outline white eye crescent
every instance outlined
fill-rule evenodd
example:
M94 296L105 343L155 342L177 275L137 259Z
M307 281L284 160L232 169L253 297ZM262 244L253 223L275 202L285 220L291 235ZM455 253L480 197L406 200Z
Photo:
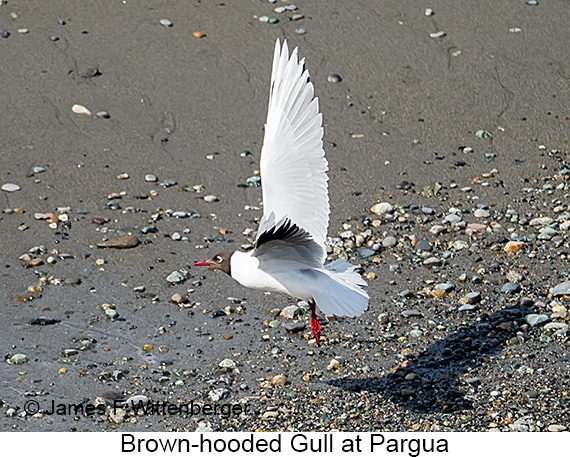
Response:
M217 255L216 255L213 260L217 263L222 263L223 260L221 256Z

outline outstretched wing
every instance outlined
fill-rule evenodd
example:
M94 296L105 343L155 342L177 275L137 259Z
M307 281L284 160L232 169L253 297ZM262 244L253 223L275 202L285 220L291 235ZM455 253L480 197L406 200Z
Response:
M304 67L304 58L298 63L297 48L289 55L287 41L281 48L279 38L275 47L268 114L260 163L264 212L262 223L265 229L270 229L268 222L270 215L274 214L274 224L286 218L310 234L314 242L324 247L329 219L328 178L326 173L328 169L322 142L323 135L322 116L319 112L318 99L314 97L314 90L307 71ZM264 233L260 226L258 238Z
M252 255L260 260L260 264L268 262L293 262L299 265L304 265L305 267L316 268L322 267L323 260L326 255L324 247L314 241L312 235L296 224L289 219L284 217L280 221L276 221L274 213L271 213L268 217L263 219L260 225L254 251Z

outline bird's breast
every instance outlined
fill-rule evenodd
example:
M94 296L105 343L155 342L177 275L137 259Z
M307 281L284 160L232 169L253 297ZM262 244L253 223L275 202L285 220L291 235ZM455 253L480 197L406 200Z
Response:
M288 289L271 275L259 268L259 260L248 253L244 253L239 251L235 251L230 260L231 264L231 276L237 281L245 287L275 292L290 294Z

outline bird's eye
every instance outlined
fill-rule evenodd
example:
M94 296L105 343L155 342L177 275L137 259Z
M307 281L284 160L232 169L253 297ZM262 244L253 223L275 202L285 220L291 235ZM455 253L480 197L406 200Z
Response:
M221 256L217 255L214 257L214 261L217 263L222 263L223 260Z

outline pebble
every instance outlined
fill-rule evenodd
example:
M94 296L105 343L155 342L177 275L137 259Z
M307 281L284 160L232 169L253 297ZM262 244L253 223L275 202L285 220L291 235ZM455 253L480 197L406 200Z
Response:
M461 240L455 240L452 244L452 248L456 249L457 250L468 249L470 244L465 241Z
M430 243L425 240L421 239L423 240L419 240L415 246L416 251L423 252L430 252L434 249L433 248Z
M247 186L252 187L260 187L261 185L261 177L256 175L248 178L247 178L246 182Z
M440 31L436 32L430 33L430 37L435 39L444 37L445 35L446 37L446 32L442 31Z
M214 430L211 426L209 422L205 422L201 421L202 422L199 422L195 432L200 433L206 433L213 432Z
M550 319L548 315L544 314L529 314L525 316L525 321L532 327L538 326L547 322L551 320Z
M79 104L75 104L72 106L72 110L75 114L86 115L90 115L92 114L90 110L84 106Z
M146 174L144 179L145 179L146 182L157 182L158 180L157 176L153 174Z
M110 118L110 114L108 112L104 111L99 111L96 113L96 117L99 118L104 119L108 119Z
M207 195L203 197L203 200L208 203L211 203L219 201L218 197L217 197L213 195Z
M297 305L291 305L282 309L279 315L284 318L293 320L299 313L301 311Z
M477 218L486 218L490 216L490 212L484 209L476 209L474 212L474 216Z
M507 280L511 283L520 283L524 278L524 276L520 273L516 271L510 270L507 274Z
M288 322L290 323L286 323L284 327L287 332L294 333L300 332L304 330L306 326L307 325L303 322Z
M463 300L465 304L471 304L478 303L481 299L481 294L478 292L471 292L466 294L463 298ZM461 299L460 302L461 304Z
M333 83L338 83L342 82L343 78L338 74L332 74L327 77L328 82Z
M526 243L525 243L521 241L510 241L505 244L503 250L508 253L516 252L525 247L526 247Z
M133 248L139 245L140 242L137 236L132 234L130 234L119 238L111 240L106 241L96 244L97 247L102 248L107 248L124 249Z
M433 9L429 8L426 8L425 11L425 16L429 17L435 14Z
M207 394L212 401L217 402L227 397L231 394L230 393L229 389L228 389L224 387L220 388L214 389Z
M166 19L161 19L160 22L160 24L166 27L172 27L173 25L173 24L170 20Z
M2 28L1 30L0 28L0 37L3 38L7 38L11 35L10 34L6 29Z
M521 291L521 289L520 285L515 283L509 282L507 282L502 286L501 291L504 293L513 295Z
M432 267L438 267L442 265L442 261L436 257L429 257L423 261L423 265L425 266Z
M235 369L237 366L236 362L231 359L227 358L223 360L217 365L221 368L223 368L229 371Z
M476 131L475 136L480 139L488 138L492 136L490 132L481 129L481 130Z
M550 227L545 227L540 233L537 238L540 240L551 240L555 235L556 237L557 232L556 230Z
M444 217L444 221L450 223L450 224L455 225L462 221L461 217L455 214L449 214Z
M272 384L279 387L283 387L287 384L287 380L286 376L282 374L280 374L273 376L271 379L271 384Z
M28 362L28 358L25 354L17 353L19 354L15 354L8 359L8 364L20 365Z
M305 29L303 28L297 28L299 29L295 29L295 33L298 35L305 35L307 33Z
M570 295L570 281L565 281L550 289L550 293L555 297L565 295Z
M375 214L381 216L385 216L385 215L393 212L393 207L390 203L386 202L382 202L374 205L370 208L370 211Z
M529 225L532 226L540 226L542 227L547 226L553 223L553 219L549 217L537 217L539 218L534 218L530 220Z
M179 271L175 271L171 273L166 277L166 281L170 283L175 284L183 282L185 280L185 276L181 273Z
M172 295L170 299L173 304L175 304L179 305L185 303L186 299L180 294L178 293L176 293Z
M108 318L112 319L113 320L119 317L119 313L113 308L108 308L104 310L104 311Z
M464 304L458 308L458 311L471 311L475 309L475 306L471 304Z
M140 394L136 395L134 395L125 400L124 404L126 407L133 408L138 408L142 406L147 404L150 400L147 396Z
M2 185L1 189L6 192L15 192L20 190L21 189L19 185L11 183L7 183L3 185Z
M102 75L98 67L91 67L87 69L81 76L87 79Z
M387 237L383 239L382 244L383 247L389 248L393 247L397 245L398 241L395 237L391 236L387 236ZM374 253L374 251L370 251L373 253L368 255L373 255Z
M448 293L454 290L455 288L454 284L450 283L439 283L433 288L437 290L442 290Z
M422 313L419 310L415 309L408 309L410 310L405 310L401 312L401 315L406 318L415 317L422 317Z
M177 181L176 181L172 179L167 179L165 180L159 184L161 186L166 188L171 187L177 185Z
M431 227L430 226L429 232L435 235L439 235L440 234L446 230L444 226L442 225L435 225Z
M563 425L559 424L552 424L548 426L547 429L550 432L562 432L568 429L567 428L567 427ZM526 3L529 4L529 2Z
M563 322L551 322L544 325L544 329L548 330L552 330L559 331L557 330L567 331L569 327L569 325Z
M206 36L206 34L200 31L196 31L192 33L192 35L193 37L198 39L205 38Z

